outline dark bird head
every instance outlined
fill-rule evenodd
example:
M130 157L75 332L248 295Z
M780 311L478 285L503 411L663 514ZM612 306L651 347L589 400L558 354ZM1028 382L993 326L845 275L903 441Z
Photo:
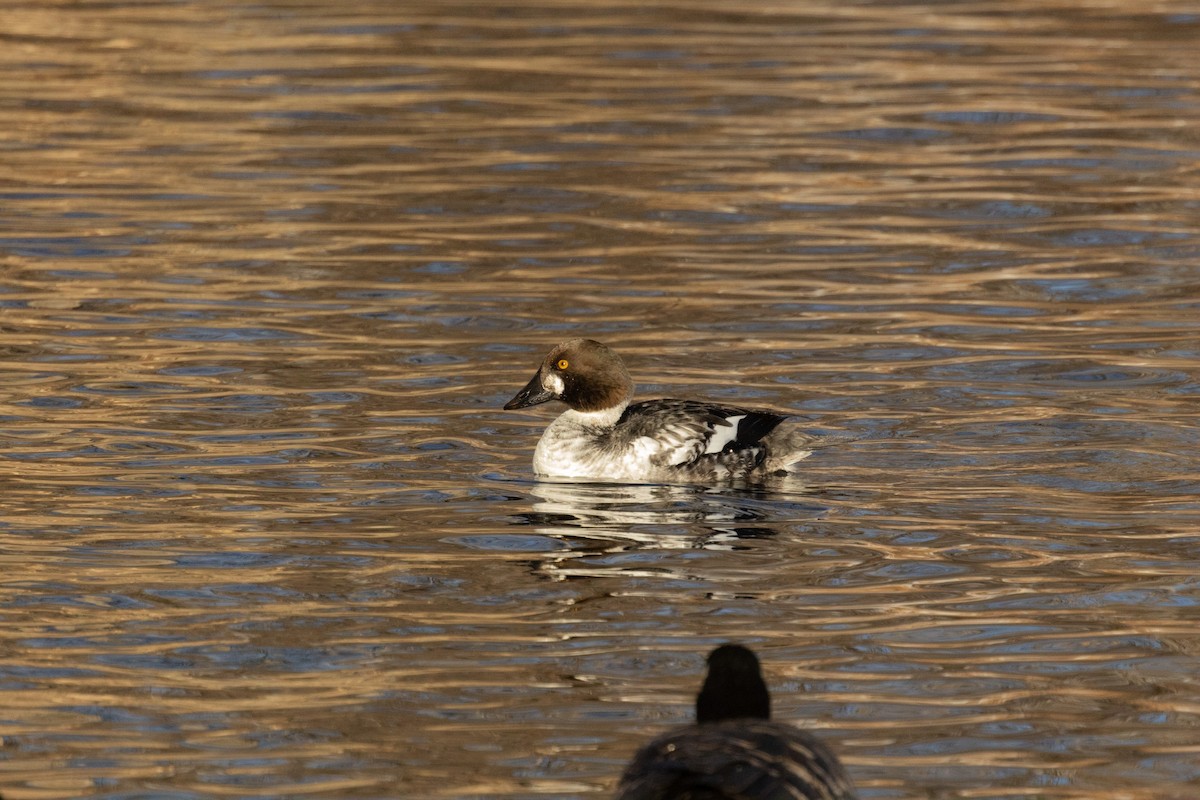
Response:
M558 345L545 357L537 373L503 408L507 410L524 408L553 400L560 400L576 411L593 412L619 407L630 400L634 386L632 379L620 357L604 345L591 339L573 339Z
M733 719L770 719L770 698L767 687L762 675L758 658L749 648L734 644L724 644L713 650L708 657L708 673L696 701L697 722L701 724Z

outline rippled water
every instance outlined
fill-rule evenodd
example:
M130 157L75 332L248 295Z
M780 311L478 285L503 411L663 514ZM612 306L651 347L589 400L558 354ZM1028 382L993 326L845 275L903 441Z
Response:
M637 744L688 717L708 647L733 638L761 650L780 716L816 730L841 753L866 798L1058 798L1134 800L1193 797L1200 778L1200 517L1197 416L1200 327L1200 14L1193 2L675 3L106 3L8 3L0 51L0 345L4 355L3 464L0 792L6 797L605 797ZM602 339L625 355L644 395L686 395L778 407L847 440L808 459L802 481L750 490L541 484L531 478L531 449L552 411L500 412L552 343L579 334Z

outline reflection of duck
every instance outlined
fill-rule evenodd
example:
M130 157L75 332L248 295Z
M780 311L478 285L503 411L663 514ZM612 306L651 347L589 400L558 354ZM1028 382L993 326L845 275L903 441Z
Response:
M792 726L770 720L770 698L755 654L744 646L727 644L714 649L708 657L708 673L696 701L697 724L665 733L640 749L626 770L618 787L617 800L854 800L856 796L851 782L834 753L814 737Z
M556 580L637 575L665 579L706 579L706 562L670 556L673 550L736 550L750 547L749 540L769 539L778 535L777 522L817 518L829 511L827 507L813 503L796 483L792 492L755 493L743 488L714 489L696 486L601 483L578 481L537 481L525 487L534 501L529 510L508 515L508 523L565 542L568 549L553 549L532 562L536 575Z
M635 384L619 356L601 343L587 339L572 339L551 350L530 382L505 405L505 409L519 409L556 399L570 407L546 428L535 450L534 468L538 475L638 482L698 483L759 477L782 472L809 454L814 438L781 424L787 416L764 410L720 405L700 401L660 399L630 404Z
M639 526L674 526L700 523L715 526L760 520L766 517L764 509L754 507L752 495L710 492L696 486L571 482L535 482L528 488L535 501L528 521L533 524L550 524L562 526L561 533L580 535L582 529L598 529L631 534Z

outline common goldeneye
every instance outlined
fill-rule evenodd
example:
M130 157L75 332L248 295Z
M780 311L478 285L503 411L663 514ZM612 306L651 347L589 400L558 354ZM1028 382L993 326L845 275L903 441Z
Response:
M755 654L744 646L728 644L715 648L708 657L708 673L696 701L697 724L672 730L651 741L637 752L620 780L615 800L676 800L680 798L726 798L732 800L856 800L854 786L834 753L813 736L787 724L770 721L770 697Z
M619 355L597 341L579 338L564 342L551 350L532 379L503 407L507 410L524 408L556 399L570 407L546 428L535 450L533 465L538 475L634 482L698 482L751 478L786 472L789 466L810 454L815 438L788 427L778 428L787 416L769 411L689 400L657 399L630 404L635 385Z

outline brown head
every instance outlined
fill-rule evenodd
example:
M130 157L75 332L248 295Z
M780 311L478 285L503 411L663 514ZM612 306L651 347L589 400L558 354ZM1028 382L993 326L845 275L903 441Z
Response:
M567 341L557 346L545 357L540 368L527 385L503 407L507 410L523 408L554 400L560 400L576 411L591 412L609 409L628 402L633 392L632 379L619 356L604 345L594 340L580 338Z

